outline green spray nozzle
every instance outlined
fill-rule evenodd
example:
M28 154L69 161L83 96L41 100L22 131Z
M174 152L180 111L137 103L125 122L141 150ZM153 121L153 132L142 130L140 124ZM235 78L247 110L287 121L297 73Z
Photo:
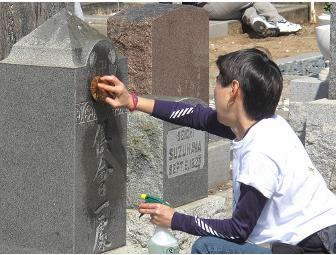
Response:
M141 199L145 200L145 203L158 203L163 204L169 206L171 205L167 202L159 198L146 194L141 194L140 197ZM141 213L139 217L140 218L145 214Z

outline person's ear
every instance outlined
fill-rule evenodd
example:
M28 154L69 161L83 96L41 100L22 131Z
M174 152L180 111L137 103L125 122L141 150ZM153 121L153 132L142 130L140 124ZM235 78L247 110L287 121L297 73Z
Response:
M233 103L234 102L235 102L240 94L240 85L239 81L235 80L234 79L231 83L231 90L230 92L231 96L229 101Z

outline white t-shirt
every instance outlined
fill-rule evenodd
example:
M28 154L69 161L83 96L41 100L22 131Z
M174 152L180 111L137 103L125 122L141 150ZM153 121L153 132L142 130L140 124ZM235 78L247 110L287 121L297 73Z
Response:
M240 183L252 186L261 192L268 200L253 231L249 237L249 241L257 244L279 242L291 244L296 244L308 236L328 226L336 224L336 197L327 187L323 178L313 165L301 142L289 125L281 116L273 115L275 117L261 120L252 127L243 139L232 143L233 157L233 165L234 201L238 201Z

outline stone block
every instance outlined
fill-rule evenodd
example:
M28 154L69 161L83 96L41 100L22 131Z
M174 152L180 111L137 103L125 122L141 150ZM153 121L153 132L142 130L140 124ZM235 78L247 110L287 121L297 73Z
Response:
M10 55L0 63L0 92L3 96L0 102L0 126L1 130L0 167L2 174L0 178L1 210L0 253L98 253L125 245L126 233L126 136L127 118L123 111L113 111L109 106L93 102L89 90L89 84L95 75L116 74L125 82L125 59L120 57L109 40L64 9L14 45Z
M289 112L289 119L288 121L291 126L295 132L303 134L300 139L304 144L307 123L308 117L315 118L325 123L333 123L333 119L336 118L334 114L334 100L322 99L313 101L305 102L294 102L290 103Z
M288 122L299 138L303 144L303 146L305 142L306 122L308 112L306 111L306 107L307 103L303 102L290 102L289 107Z
M128 57L129 63L129 79L139 93L145 95L172 96L193 97L201 99L208 104L209 96L208 88L209 84L209 25L208 16L205 10L193 6L164 4L149 4L139 8L132 8L121 11L107 19L107 34L113 43L115 43L122 54Z
M321 99L319 100L308 102L298 102L290 104L290 116L289 123L302 141L312 161L316 167L321 173L330 189L336 189L336 167L334 158L336 145L336 100Z
M336 100L326 100L318 100L310 103L311 109L315 109L307 114L306 127L305 147L316 168L320 171L330 189L336 190L336 165L335 161L336 149Z
M289 98L290 102L304 102L316 100L329 97L328 96L328 82L326 81L322 81L316 78L304 76L304 77L290 81L289 88Z
M127 143L128 147L127 188L127 201L128 207L135 208L140 201L139 197L141 193L145 193L162 198L167 201L173 206L179 206L207 196L208 188L208 136L206 132L176 125L154 118L142 112L134 112L128 116L128 134ZM194 99L185 99L184 102L198 103L201 101Z
M231 141L227 139L223 139L216 142L209 143L208 152L208 184L209 188L214 188L232 179L232 175L230 165L230 153Z

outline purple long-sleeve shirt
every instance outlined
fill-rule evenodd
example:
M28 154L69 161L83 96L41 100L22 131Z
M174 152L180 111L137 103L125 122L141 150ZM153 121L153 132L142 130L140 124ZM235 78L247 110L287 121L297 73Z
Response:
M204 219L176 212L174 213L171 226L173 230L179 230L191 234L201 236L214 236L239 243L246 241L255 226L262 211L268 199L262 195L258 190L250 186L241 183L240 188L240 196L231 218L222 220L216 219ZM156 100L154 106L152 116L156 117L175 124L186 126L200 130L226 138L234 140L235 136L230 127L224 125L218 122L216 111L209 107L205 107L200 104L194 105L181 102L173 102L160 100Z

